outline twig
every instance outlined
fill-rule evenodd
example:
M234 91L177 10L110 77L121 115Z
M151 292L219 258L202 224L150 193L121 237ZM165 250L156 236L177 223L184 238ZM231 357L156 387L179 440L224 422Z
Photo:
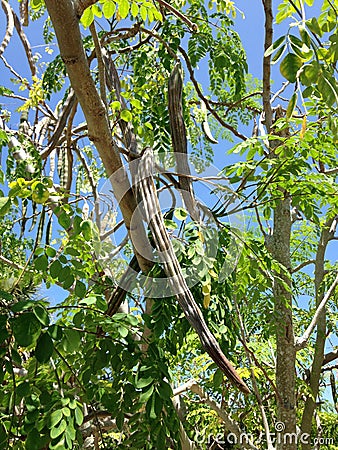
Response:
M271 439L271 435L268 421L265 410L260 393L258 387L254 371L252 366L253 366L252 362L251 353L247 345L247 341L245 329L241 314L236 300L236 296L234 296L234 300L236 312L239 321L242 340L251 371L251 375L252 383L254 391L258 404L261 413L263 424L265 431L267 442L268 450L274 450ZM267 378L268 379L266 372L262 369L261 369ZM254 358L255 364L259 367L256 362L256 358ZM277 389L275 389L276 395L277 393Z
M316 326L321 314L324 310L327 303L333 294L338 284L338 273L337 275L320 304L318 306L311 322L306 330L302 336L296 340L296 349L299 350L305 347L313 331Z
M98 198L97 187L93 177L90 169L88 165L86 160L77 146L75 146L75 151L80 161L84 168L88 178L89 182L91 186L94 199L95 203L96 202Z
M292 274L297 272L308 265L316 263L315 262L315 260L311 259L312 260L308 260L301 263L293 269L291 271Z
M263 108L265 115L265 125L268 133L270 133L270 129L272 124L272 112L270 96L271 92L271 55L267 56L264 56L263 63ZM262 0L263 5L265 13L265 33L264 52L272 45L273 35L273 19L272 4L272 0Z
M338 359L338 350L335 350L335 351L327 353L324 357L323 362L323 366L335 360L336 359Z
M232 126L224 121L219 115L212 107L208 99L204 96L200 87L195 77L193 69L188 56L184 49L180 45L179 49L184 59L189 72L190 78L200 99L203 100L208 110L216 119L222 126L230 131L237 137L245 141L249 138L239 132Z
M17 270L23 270L23 266L21 266L12 261L1 255L0 256L0 261L12 267Z
M216 402L209 397L209 396L198 383L194 380L190 380L181 386L174 390L174 397L188 390L198 395L202 401L206 403L212 410L216 412L219 417L224 423L228 431L235 434L238 438L244 435L237 422L232 419ZM242 444L243 448L248 449L257 450L257 448L248 437L247 441L246 438Z

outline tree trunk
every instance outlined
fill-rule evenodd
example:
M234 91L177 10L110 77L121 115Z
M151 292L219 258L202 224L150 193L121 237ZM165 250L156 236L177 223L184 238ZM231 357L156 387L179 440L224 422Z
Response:
M152 267L150 260L151 251L143 225L136 208L136 202L126 173L123 167L119 152L113 141L107 111L94 83L83 46L79 25L79 19L74 4L71 0L65 0L61 2L56 0L46 0L46 6L55 31L62 59L65 64L70 81L83 112L88 126L88 136L98 150L108 176L114 175L111 179L114 194L120 206L124 221L132 242L137 244L134 250L140 267L145 273ZM133 228L130 227L133 216Z
M281 423L276 425L276 446L277 450L296 450L296 417L295 372L296 352L294 338L292 311L292 295L290 289L291 283L289 274L285 273L280 275L286 285L284 285L275 277L274 287L276 332L277 357L276 364L276 385L279 396L277 399L277 421ZM273 256L286 270L290 270L290 245L291 225L290 202L290 198L284 198L277 203L274 213L273 248Z
M326 337L326 313L325 309L321 313L317 325L317 331L314 356L310 374L309 384L312 395L307 397L303 413L301 427L302 433L311 434L312 422L316 406L316 400L319 390L319 383L324 357L324 353ZM315 284L316 308L321 303L324 294L320 289L324 276L324 264L326 248L332 233L329 232L330 225L326 223L326 227L323 229L317 251L315 263ZM311 450L311 444L310 439L304 439L305 442L302 445L302 450Z

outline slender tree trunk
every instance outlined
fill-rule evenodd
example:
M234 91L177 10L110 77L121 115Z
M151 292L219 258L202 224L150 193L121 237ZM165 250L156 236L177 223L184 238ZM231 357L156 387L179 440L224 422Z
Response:
M311 434L312 422L316 406L316 400L319 390L319 383L324 357L324 352L326 337L326 310L324 309L320 315L317 325L317 331L314 356L311 368L309 383L312 395L307 397L303 413L301 427L302 433ZM320 288L324 277L324 264L326 248L332 233L329 232L330 225L326 223L326 227L323 229L320 242L317 251L315 263L315 284L316 306L318 307L322 300L324 294ZM304 439L305 443L302 444L302 450L311 450L311 446L310 439Z
M76 5L70 0L59 1L55 0L46 0L46 6L55 31L62 59L65 64L70 81L87 122L88 130L88 137L96 147L108 176L114 175L111 179L114 194L120 206L124 221L132 242L137 244L137 249L133 248L141 269L146 272L153 266L150 260L151 251L141 218L136 209L136 201L132 192L127 174L123 168L119 152L113 140L106 108L104 103L97 91L89 66L83 45L79 25L79 17L77 16ZM132 220L133 215L136 220Z
M291 280L287 272L279 276L283 279L285 286L276 276L274 283L275 316L277 356L276 361L276 385L278 393L277 404L277 421L281 423L276 425L276 450L296 450L296 401L295 384L296 376L295 372L296 352L293 326ZM274 221L272 247L272 255L288 272L291 267L290 257L291 217L291 203L285 191L284 196L277 204L274 210ZM270 133L273 122L272 114L270 76L271 78L271 55L263 59L263 101L264 119L267 132ZM273 43L273 21L272 0L262 0L265 17L265 35L264 50L268 49ZM269 158L275 158L273 150L280 143L271 141Z
M286 285L283 285L276 276L274 286L277 358L276 361L276 385L279 396L277 399L277 421L281 423L276 426L277 450L296 450L296 418L295 371L296 353L294 337L292 310L292 295L290 290L291 284L289 273L280 275ZM274 213L273 248L273 257L288 270L290 269L290 246L291 226L290 199L286 198L279 201L276 206Z

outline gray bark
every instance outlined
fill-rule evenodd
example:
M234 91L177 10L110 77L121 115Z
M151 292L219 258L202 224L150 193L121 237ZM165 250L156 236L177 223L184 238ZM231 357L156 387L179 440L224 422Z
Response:
M319 390L319 385L323 362L325 356L324 352L326 337L326 308L321 310L321 311L317 320L315 351L310 373L309 384L312 395L307 397L302 417L301 429L303 433L311 434L312 422L314 416L316 405L316 400ZM316 306L317 308L323 299L324 295L320 288L325 275L324 268L325 253L329 239L334 234L330 229L330 224L326 224L325 228L323 229L317 251L315 263L315 284ZM311 450L311 444L304 443L302 446L302 450Z

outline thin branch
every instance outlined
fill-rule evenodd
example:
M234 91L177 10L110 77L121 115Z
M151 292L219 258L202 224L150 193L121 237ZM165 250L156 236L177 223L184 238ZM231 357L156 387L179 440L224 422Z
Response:
M209 396L198 383L194 380L190 380L181 386L174 390L174 397L188 390L199 396L201 400L209 406L212 410L216 412L219 417L224 423L228 431L236 435L236 437L241 438L243 448L248 449L257 450L257 448L248 437L247 442L243 442L243 432L240 428L237 422L232 419L216 402L209 397Z
M77 146L75 146L75 150L78 157L80 161L83 166L88 178L89 182L90 183L94 199L95 202L97 202L98 196L97 187L91 171L88 165L86 160Z
M17 270L23 271L23 266L19 265L12 261L1 255L0 256L0 262L2 262Z
M179 49L184 59L189 72L190 78L200 99L203 100L208 110L216 119L222 126L230 131L237 137L245 141L249 138L239 132L232 126L224 121L219 115L212 107L208 99L204 96L200 87L195 77L193 69L188 56L184 49L180 45Z
M271 103L272 105L273 103L284 91L290 83L290 81L289 83L288 81L283 83L281 88L274 94L270 101Z
M312 260L308 260L301 263L293 269L291 270L291 274L298 272L298 271L307 266L311 264L314 264L315 262L315 260L311 259Z
M264 428L267 442L268 450L274 450L272 443L270 430L268 421L265 410L260 393L258 387L255 374L253 369L252 358L251 352L249 350L247 344L247 339L244 325L237 301L236 296L234 296L235 307L238 319L240 326L241 335L244 346L245 351L251 370L251 378L254 391L258 404L261 414ZM256 363L256 357L255 360Z
M338 359L338 350L335 350L335 351L327 353L328 354L324 355L323 364L321 365L326 366L324 365L328 364L336 359Z
M265 115L265 124L267 133L270 133L270 129L272 124L272 112L270 96L271 92L271 55L266 57L264 55L263 64L263 108ZM265 14L265 33L264 52L272 45L273 37L273 19L272 4L272 0L262 0L263 5Z
M305 347L313 331L316 326L321 314L324 310L327 303L333 294L338 284L338 273L337 275L323 299L317 308L312 320L310 324L307 329L301 337L296 340L296 349L299 350Z

